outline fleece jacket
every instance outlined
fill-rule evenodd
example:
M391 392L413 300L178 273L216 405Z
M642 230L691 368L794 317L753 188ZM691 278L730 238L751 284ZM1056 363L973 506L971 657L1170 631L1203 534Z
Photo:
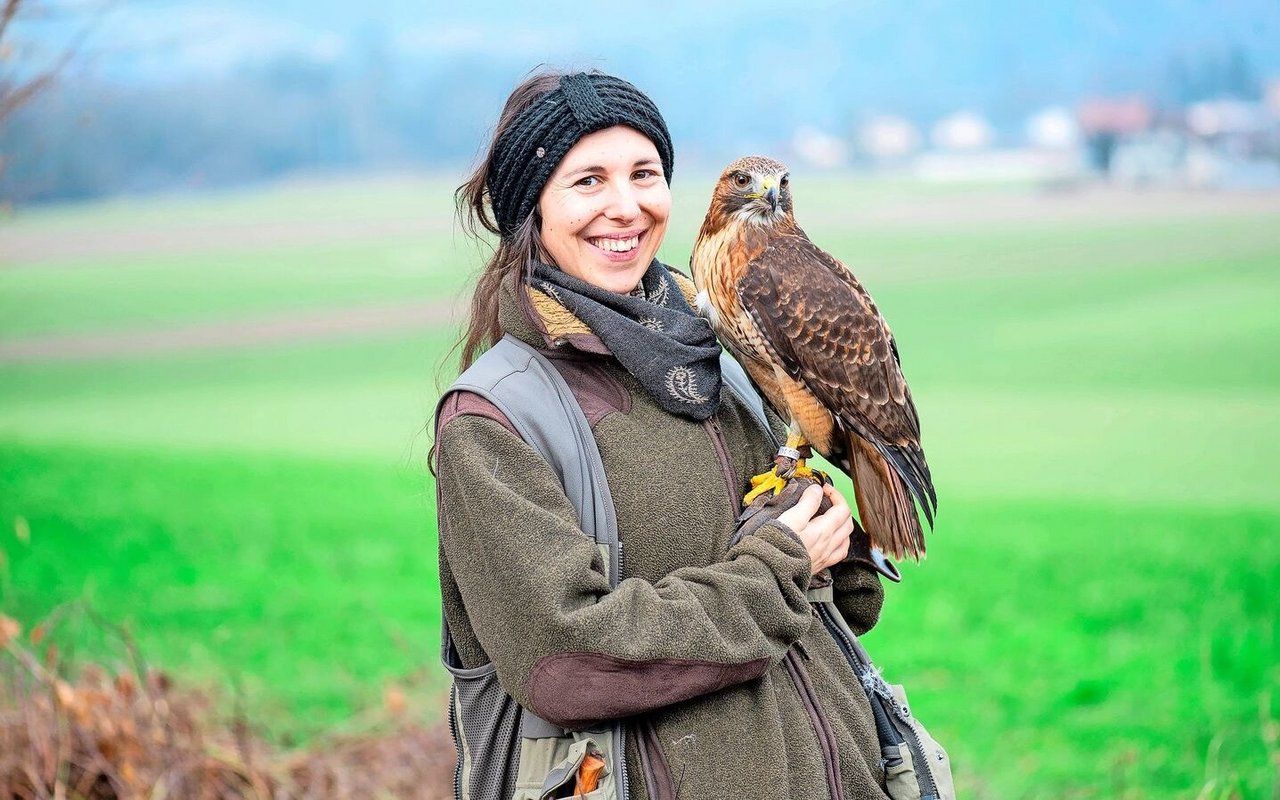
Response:
M597 337L553 298L526 286L503 286L499 320L503 330L540 349L565 377L593 428L616 510L622 550L621 581L611 590L598 548L582 530L555 474L494 406L474 394L454 392L441 407L436 438L440 567L443 613L465 668L494 663L500 684L521 706L562 727L579 730L606 720L628 720L627 764L633 800L681 797L834 798L880 800L886 797L879 745L869 704L849 664L807 602L811 563L798 538L782 523L768 522L730 546L748 477L770 467L775 449L748 409L726 388L718 414L703 423L666 413L621 367ZM875 625L884 596L877 574L849 561L833 568L835 602L856 634ZM678 275L682 290L692 296L692 284Z

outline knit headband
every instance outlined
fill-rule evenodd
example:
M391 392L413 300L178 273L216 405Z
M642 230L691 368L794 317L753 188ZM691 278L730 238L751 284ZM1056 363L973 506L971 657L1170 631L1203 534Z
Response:
M616 125L625 125L638 131L652 141L659 153L666 180L670 183L673 167L673 150L669 132L659 110L646 95L627 81L600 73L576 73L561 77L558 87L518 114L495 143L490 169L486 182L491 206L501 235L508 238L534 210L543 187L567 152L585 135Z

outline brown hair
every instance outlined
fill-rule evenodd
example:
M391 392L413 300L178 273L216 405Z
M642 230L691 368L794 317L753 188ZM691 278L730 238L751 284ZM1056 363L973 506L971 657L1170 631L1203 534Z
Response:
M498 300L502 282L521 280L535 258L547 259L539 233L539 222L536 210L508 237L499 237L491 256L478 274L465 330L449 354L460 350L459 372L464 371L503 335L498 320ZM484 239L484 230L497 236L500 232L494 215L487 185L497 142L519 114L558 87L562 72L544 69L538 71L518 85L508 98L480 163L469 177L454 191L457 214L464 231L478 241Z

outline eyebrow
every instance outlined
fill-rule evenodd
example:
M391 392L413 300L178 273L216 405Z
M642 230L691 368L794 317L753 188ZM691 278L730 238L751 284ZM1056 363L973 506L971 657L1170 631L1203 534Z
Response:
M573 170L565 175L566 178L587 174L596 173L602 173L607 171L605 167L601 165L589 165ZM659 165L659 160L651 158L643 158L636 161L632 166L633 169L638 167Z

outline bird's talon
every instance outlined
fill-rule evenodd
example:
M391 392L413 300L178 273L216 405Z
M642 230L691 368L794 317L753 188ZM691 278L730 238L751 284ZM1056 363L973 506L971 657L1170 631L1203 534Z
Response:
M811 479L822 485L831 485L832 481L828 474L820 470L813 469L802 461L799 461L794 470L794 477L805 478Z
M787 486L788 478L778 474L776 468L752 477L750 481L753 488L743 497L743 506L749 506L758 498L771 491L775 497Z

